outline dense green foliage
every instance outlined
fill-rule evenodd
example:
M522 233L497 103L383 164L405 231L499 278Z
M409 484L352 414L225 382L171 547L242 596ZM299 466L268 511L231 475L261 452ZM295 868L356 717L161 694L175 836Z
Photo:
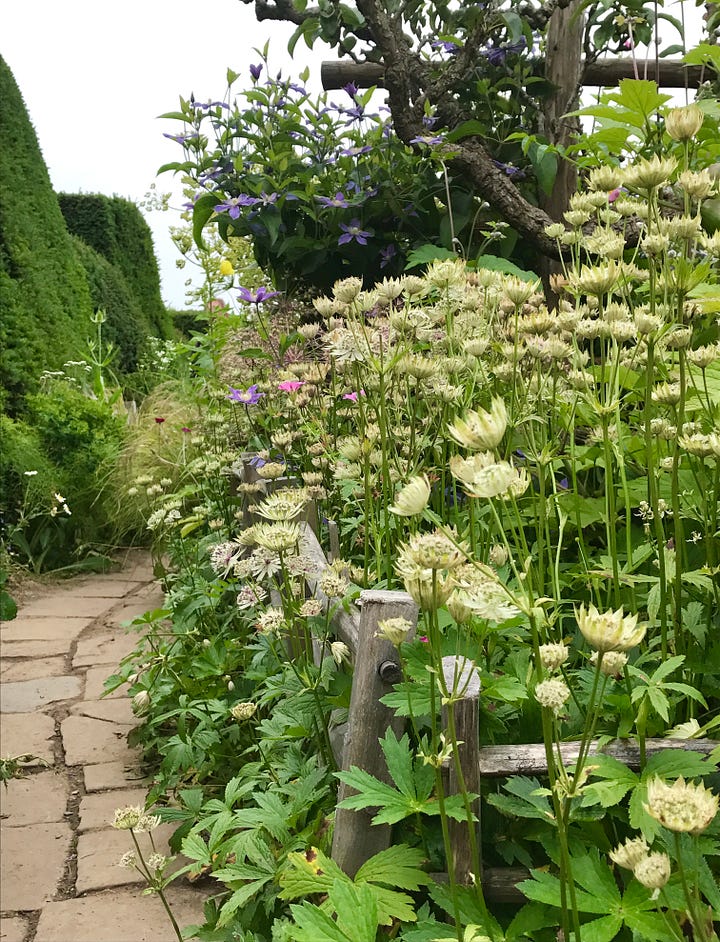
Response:
M44 390L27 397L27 420L0 416L0 430L3 446L0 456L0 488L6 544L15 556L37 572L68 565L108 542L111 536L106 508L109 491L106 484L124 438L125 421L114 414L108 403L88 397L80 388L64 379L54 381Z
M142 332L166 337L171 334L171 326L161 298L158 268L154 253L151 232L136 205L119 197L109 197L99 194L59 194L59 202L69 230L120 270L143 317Z
M2 311L0 326L0 399L9 413L17 413L21 408L24 395L35 388L42 368L58 368L76 352L92 309L86 280L80 259L68 234L31 124L18 88L5 62L0 58L0 97L4 105L0 111L0 307Z

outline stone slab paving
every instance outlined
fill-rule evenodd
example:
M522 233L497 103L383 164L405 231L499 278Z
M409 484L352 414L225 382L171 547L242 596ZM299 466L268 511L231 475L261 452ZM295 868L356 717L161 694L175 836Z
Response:
M21 608L18 618L0 628L0 749L3 755L36 754L47 761L49 768L38 765L0 791L0 942L175 942L174 932L158 898L142 896L138 873L118 867L120 857L133 846L129 833L111 828L115 808L145 803L146 785L137 752L127 745L127 735L136 723L124 686L104 699L104 682L136 643L137 635L124 629L121 623L163 605L164 594L153 581L148 555L132 552L122 573L74 579L60 586L45 586ZM185 883L168 889L180 926L201 922L206 892ZM168 840L175 826L164 825L152 832L157 850L169 854ZM150 846L148 834L140 834L138 839Z
M32 824L56 823L65 821L69 787L66 777L53 771L48 771L11 781L6 789L0 790L0 817L6 827L20 827Z
M63 675L8 683L4 681L0 687L0 710L4 713L25 713L44 708L48 704L76 699L82 692L83 682L81 677L70 675Z
M137 644L138 638L137 634L128 632L124 629L118 627L112 631L108 631L82 638L78 643L72 663L73 669L92 667L98 665L109 665L112 669L116 669L122 659L134 649Z
M66 617L59 615L53 615L26 618L19 615L17 619L5 624L0 631L0 641L3 647L11 642L75 640L94 620L96 616Z
M26 714L15 713L11 714L0 714L0 740L3 756L16 756L24 754L35 755L53 764L54 760L53 739L55 732L55 724L53 718L42 713L30 713Z
M65 674L65 658L61 656L52 656L29 659L21 659L0 657L0 683L33 680L43 678L56 677Z
M176 938L159 898L140 896L138 890L130 888L96 893L81 898L52 903L46 906L41 915L34 942L128 942L176 942ZM166 892L173 912L180 926L202 923L202 893L176 884L170 886Z
M105 690L104 684L109 675L113 673L115 669L109 665L89 669L85 673L85 699L94 701L102 699L126 698L126 686L121 687L104 696Z
M104 830L90 831L80 834L77 847L77 876L76 889L78 894L115 886L144 883L142 878L135 869L128 869L119 866L119 861L126 852L134 850L132 840L127 831L115 830L107 826ZM165 824L152 831L153 844L147 833L137 834L138 842L146 858L153 852L153 845L158 853L170 855L168 840L176 828L172 825ZM168 870L177 869L190 861L184 858L178 858Z
M28 930L28 921L22 917L16 916L3 918L0 914L0 942L23 942L26 938Z
M133 713L130 699L126 697L92 701L84 700L73 705L70 709L71 714L98 719L122 725L133 726L137 724L137 719Z
M66 860L71 845L72 831L70 825L65 823L56 823L9 827L6 822L0 828L0 885L2 889L2 906L4 911L29 911L41 909L45 903L53 898L64 873Z
M145 776L137 764L133 765L120 761L114 761L83 766L84 785L86 794L116 788L120 786L131 787L145 781Z
M0 653L3 659L30 659L53 656L64 656L70 653L75 639L66 636L49 640L9 641L4 640L4 635L0 631Z

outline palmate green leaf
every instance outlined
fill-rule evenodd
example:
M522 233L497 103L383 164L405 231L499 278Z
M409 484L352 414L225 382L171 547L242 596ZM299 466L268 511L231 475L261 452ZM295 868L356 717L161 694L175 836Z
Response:
M306 902L300 905L295 904L290 907L292 915L296 925L291 931L293 939L297 942L353 942L352 937L345 934L333 920L327 914L317 907Z
M542 789L540 783L537 779L524 776L513 776L503 785L504 789L509 795L492 794L488 796L488 802L505 813L517 817L532 818L547 821L553 821L554 817L550 804L546 795L541 793Z
M561 904L561 884L559 878L546 872L538 870L531 871L532 879L525 880L519 883L518 887L528 899L536 902L548 904L559 908ZM607 901L582 890L576 890L576 899L579 911L594 914L602 914L607 913Z
M429 885L432 881L428 874L420 869L425 860L425 856L421 850L401 844L391 846L387 850L381 851L360 867L355 878L357 883L367 882L385 884L392 887L410 890L416 890L423 885Z
M200 835L194 833L190 833L183 839L181 848L183 855L204 865L210 864L211 859L211 855L207 845Z
M379 741L384 754L390 776L400 792L408 797L416 798L423 800L431 794L434 782L434 774L431 767L423 764L421 760L416 760L410 748L409 738L406 733L398 741L392 729L388 729L385 738Z
M356 767L352 767L348 772L335 773L341 781L355 789L359 793L344 798L337 807L360 810L376 806L381 809L372 820L372 824L395 823L410 815L422 811L426 802L419 802L415 799L405 796L387 784L380 782L368 773Z
M603 901L607 911L620 905L620 892L615 881L613 874L605 860L600 858L599 852L593 848L590 852L581 857L573 857L572 862L572 875L576 882L590 893Z
M375 942L378 925L378 909L376 899L370 887L365 885L356 885L343 881L335 880L329 895L329 902L337 914L337 926L354 942Z
M598 803L603 807L612 807L620 803L624 797L639 781L638 776L620 761L610 756L599 754L593 756L591 762L593 767L592 778L601 778L601 781L592 781L584 787L582 805L590 805Z
M605 916L582 925L582 938L583 942L613 942L623 923L623 918L614 914Z

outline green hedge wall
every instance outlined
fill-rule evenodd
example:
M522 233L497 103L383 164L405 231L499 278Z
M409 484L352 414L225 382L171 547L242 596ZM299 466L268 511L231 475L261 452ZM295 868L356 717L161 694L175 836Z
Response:
M58 198L69 230L121 271L143 319L143 333L165 338L172 336L172 324L161 299L159 274L150 230L137 206L128 200L96 194L62 194Z
M86 336L92 308L86 276L77 252L68 232L19 89L6 63L0 56L0 312L0 406L10 414L22 412L25 394L36 389L42 370L60 368L65 361L75 356Z

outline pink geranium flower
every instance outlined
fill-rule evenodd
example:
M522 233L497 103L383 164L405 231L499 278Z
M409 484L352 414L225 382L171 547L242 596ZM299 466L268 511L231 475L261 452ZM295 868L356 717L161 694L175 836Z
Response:
M281 382L277 385L278 390L285 392L294 392L300 389L305 383L304 381L294 380L289 380Z

